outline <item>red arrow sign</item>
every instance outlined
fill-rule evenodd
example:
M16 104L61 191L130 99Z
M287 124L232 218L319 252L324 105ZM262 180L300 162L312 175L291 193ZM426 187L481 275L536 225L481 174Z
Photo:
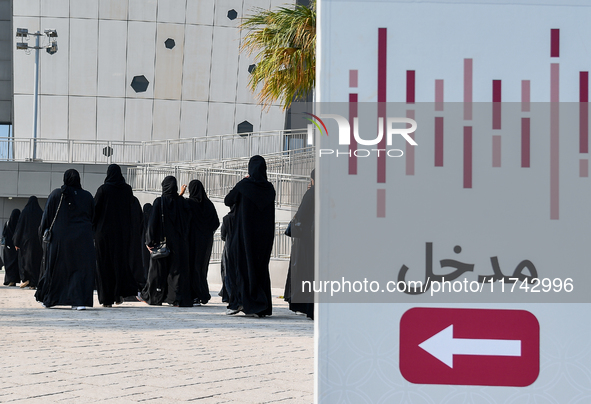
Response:
M539 372L539 324L534 315L527 311L516 310L460 309L428 308L413 308L403 314L400 324L400 370L405 379L413 383L422 384L478 385L493 386L528 386L537 379Z

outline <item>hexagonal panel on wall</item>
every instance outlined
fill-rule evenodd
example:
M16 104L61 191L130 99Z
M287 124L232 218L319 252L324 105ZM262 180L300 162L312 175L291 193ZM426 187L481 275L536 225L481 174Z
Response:
M134 77L131 83L131 87L133 88L136 93L144 92L148 89L149 82L144 75L139 75L141 76L134 76Z
M168 38L165 42L165 47L168 49L173 49L175 47L175 43L174 39L170 38Z
M237 18L238 13L233 9L232 9L228 11L227 15L228 19L233 20Z
M245 137L246 135L246 134L254 132L253 131L253 126L250 122L246 121L244 121L237 125L237 133L240 134L244 134Z

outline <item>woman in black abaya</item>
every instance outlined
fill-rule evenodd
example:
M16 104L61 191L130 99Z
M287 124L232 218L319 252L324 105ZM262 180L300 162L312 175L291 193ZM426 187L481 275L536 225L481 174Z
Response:
M38 229L42 218L43 212L39 205L37 197L31 196L28 201L21 214L13 238L15 245L19 250L21 258L21 269L24 276L22 287L28 286L32 288L36 287L38 282L42 256L42 249L38 234Z
M78 170L70 169L64 173L64 185L60 188L56 189L49 195L39 230L40 238L56 219L51 230L52 235L50 243L45 246L45 270L41 277L35 296L46 307L61 305L71 305L73 309L83 310L93 306L93 293L95 282L95 275L96 259L93 241L92 220L94 209L94 203L92 195L81 187Z
M305 313L309 318L314 319L314 298L313 293L302 291L302 282L308 281L313 285L314 277L314 183L314 169L311 174L311 186L304 195L298 210L292 219L290 227L291 231L289 235L293 241L287 278L284 294L284 300L289 303L289 309L295 312Z
M190 196L188 201L191 212L191 222L189 230L190 250L190 262L191 286L194 303L199 304L206 304L211 298L208 285L207 278L209 264L212 251L214 233L219 226L219 219L215 208L213 204L207 196L202 183L198 180L192 180L189 184L189 188Z
M232 244L229 253L237 274L236 297L239 307L235 310L240 310L249 315L267 316L272 314L271 288L269 270L269 262L273 245L275 225L275 191L273 185L267 180L266 169L266 163L263 157L257 155L250 159L248 169L249 176L243 179L229 192L224 201L226 205L235 208L235 214L232 238Z
M152 305L161 305L163 301L173 306L188 307L193 307L189 269L189 227L190 213L187 201L178 194L178 188L176 178L168 175L162 182L162 196L154 200L153 208L148 224L146 234L146 246L151 250L165 239L171 254L166 257L157 259L151 258L147 282L138 299Z
M137 295L138 287L134 277L132 253L134 232L134 196L131 188L125 181L120 168L117 164L110 164L104 184L99 187L94 198L95 210L93 221L93 227L95 231L95 244L97 260L96 270L98 295L99 302L105 307L111 307L115 302L121 303L124 297Z
M13 237L21 213L19 209L14 209L9 219L5 224L3 229L2 236L4 241L3 258L5 273L4 285L13 286L20 282L24 275L20 269L19 262L19 253L15 247Z

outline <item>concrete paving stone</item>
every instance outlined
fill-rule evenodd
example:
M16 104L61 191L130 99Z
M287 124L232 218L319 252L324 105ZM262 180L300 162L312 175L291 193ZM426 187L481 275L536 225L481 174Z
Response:
M313 322L291 313L281 299L274 299L274 315L266 320L240 316L225 316L225 306L216 295L207 306L191 308L158 307L129 302L111 309L100 308L95 295L95 308L78 312L67 307L44 309L33 299L34 291L0 286L0 327L5 355L0 363L0 402L118 403L126 402L159 403L196 402L202 404L236 404L274 402L297 403L313 403ZM283 293L279 290L273 290L275 296Z

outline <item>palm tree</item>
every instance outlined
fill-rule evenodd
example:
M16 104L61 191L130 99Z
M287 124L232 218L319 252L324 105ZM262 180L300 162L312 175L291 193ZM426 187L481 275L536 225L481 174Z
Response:
M256 53L257 64L251 75L249 82L249 87L253 92L257 91L257 87L262 83L262 87L258 94L258 102L267 107L279 100L284 109L288 108L294 99L303 98L314 89L315 81L316 2L312 1L309 7L297 4L294 9L282 7L275 11L260 9L255 14L245 18L240 27L249 31L245 37L241 49L249 54Z

